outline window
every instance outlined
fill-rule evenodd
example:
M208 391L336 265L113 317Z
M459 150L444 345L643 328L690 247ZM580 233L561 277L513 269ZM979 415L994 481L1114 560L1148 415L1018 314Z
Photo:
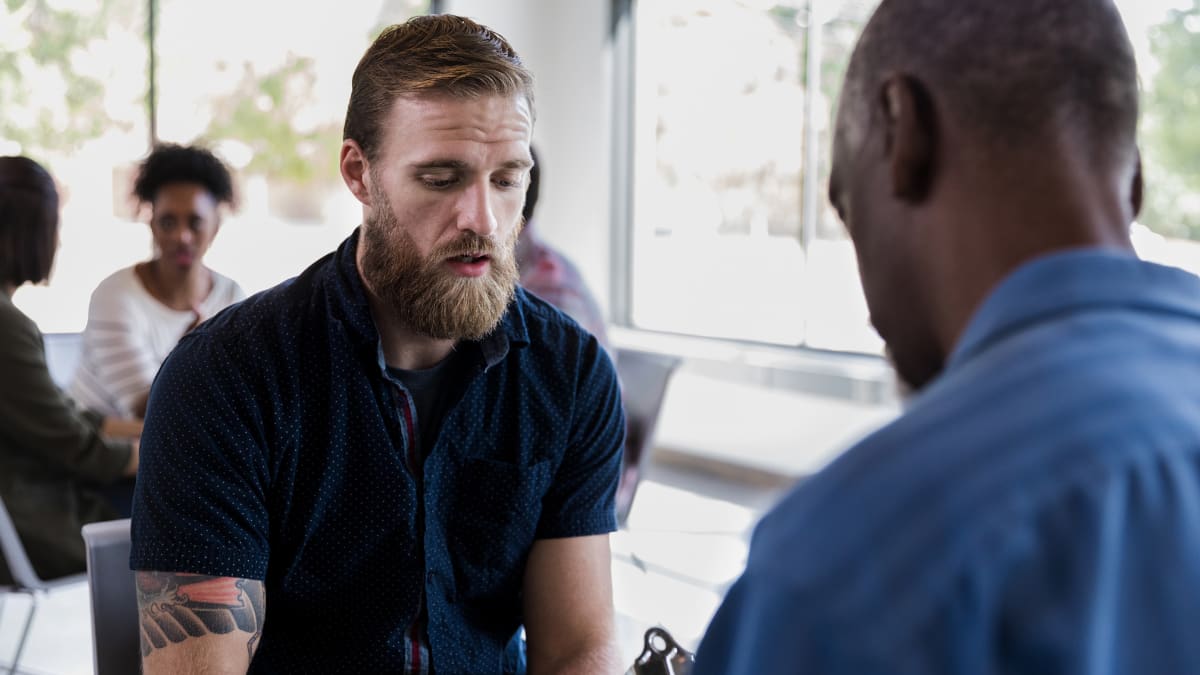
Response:
M122 168L145 153L148 140L146 6L143 0L104 0L100 2L21 0L0 4L0 101L4 101L0 124L0 154L24 154L44 164L59 183L62 202L59 250L49 286L23 286L13 300L47 332L77 331L85 324L89 297L96 284L111 272L147 250L140 227L132 227L115 206L127 190Z
M855 41L878 0L642 0L635 5L633 164L633 205L628 318L635 328L829 350L880 353L882 344L869 323L852 247L825 197L828 180L832 121L843 73ZM1147 182L1146 207L1134 231L1134 242L1142 256L1200 272L1200 236L1200 97L1200 0L1118 0L1138 55L1145 90L1141 135Z
M826 348L879 351L880 343L869 325L858 282L853 251L825 200L829 130L844 58L874 2L825 2L814 15L807 2L736 2L729 0L692 0L673 2L642 0L636 10L635 168L631 317L636 327L697 335ZM819 57L810 69L808 50Z
M1118 4L1126 21L1138 57L1143 89L1140 140L1146 188L1144 207L1133 232L1134 242L1143 257L1200 273L1200 98L1196 94L1200 89L1200 0L1120 0Z
M238 281L250 293L295 275L336 246L359 224L362 211L341 180L337 163L352 74L363 52L382 28L428 10L425 0L316 3L300 11L276 2L162 0L158 40L159 136L164 140L187 143L199 140L210 144L238 173L241 208L224 222L205 263Z
M293 276L333 248L360 222L360 211L338 177L337 158L352 72L362 53L382 27L430 10L428 0L377 0L337 5L320 4L298 11L286 3L257 0L212 0L203 4L178 0L11 0L0 7L0 40L8 51L0 55L0 99L6 102L0 125L0 153L23 153L43 162L59 182L63 195L61 244L49 285L20 288L14 301L47 332L75 332L84 328L91 291L109 273L152 256L150 231L129 197L135 167L148 151L152 118L160 141L208 144L234 169L241 207L227 218L204 262L254 292ZM150 95L149 3L155 8L155 96Z

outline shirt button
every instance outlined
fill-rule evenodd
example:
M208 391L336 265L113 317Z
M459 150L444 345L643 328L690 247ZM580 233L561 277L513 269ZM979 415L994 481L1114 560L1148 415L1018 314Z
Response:
M426 577L426 581L427 585L432 585L434 580L435 575L433 571L428 571Z

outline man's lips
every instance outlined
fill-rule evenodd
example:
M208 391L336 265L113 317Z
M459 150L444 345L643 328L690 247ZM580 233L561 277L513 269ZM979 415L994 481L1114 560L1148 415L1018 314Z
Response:
M491 256L484 253L471 252L457 255L446 258L446 262L451 268L455 272L461 276L470 277L478 277L484 275L487 271L490 264Z
M459 262L471 262L483 259L490 259L490 254L483 252L472 251L446 257L448 261Z

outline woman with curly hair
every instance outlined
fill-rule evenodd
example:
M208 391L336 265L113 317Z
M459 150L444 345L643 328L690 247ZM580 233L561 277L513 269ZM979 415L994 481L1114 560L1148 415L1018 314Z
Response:
M69 392L81 405L104 414L143 417L152 381L160 365L183 334L222 309L244 297L244 292L235 282L203 265L203 258L219 229L222 206L232 206L234 195L232 179L225 165L209 151L200 147L166 144L157 146L139 167L133 193L139 204L150 207L150 227L156 251L152 259L118 271L101 282L91 297L80 362Z

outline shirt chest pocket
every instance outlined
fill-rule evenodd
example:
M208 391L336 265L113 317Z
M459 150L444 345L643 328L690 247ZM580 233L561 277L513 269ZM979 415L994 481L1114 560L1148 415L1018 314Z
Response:
M519 591L527 554L532 545L541 513L542 499L548 487L550 475L550 462L545 460L528 465L479 458L469 460L463 467L449 520L449 552L454 565L459 598L480 600L489 599L498 600Z

